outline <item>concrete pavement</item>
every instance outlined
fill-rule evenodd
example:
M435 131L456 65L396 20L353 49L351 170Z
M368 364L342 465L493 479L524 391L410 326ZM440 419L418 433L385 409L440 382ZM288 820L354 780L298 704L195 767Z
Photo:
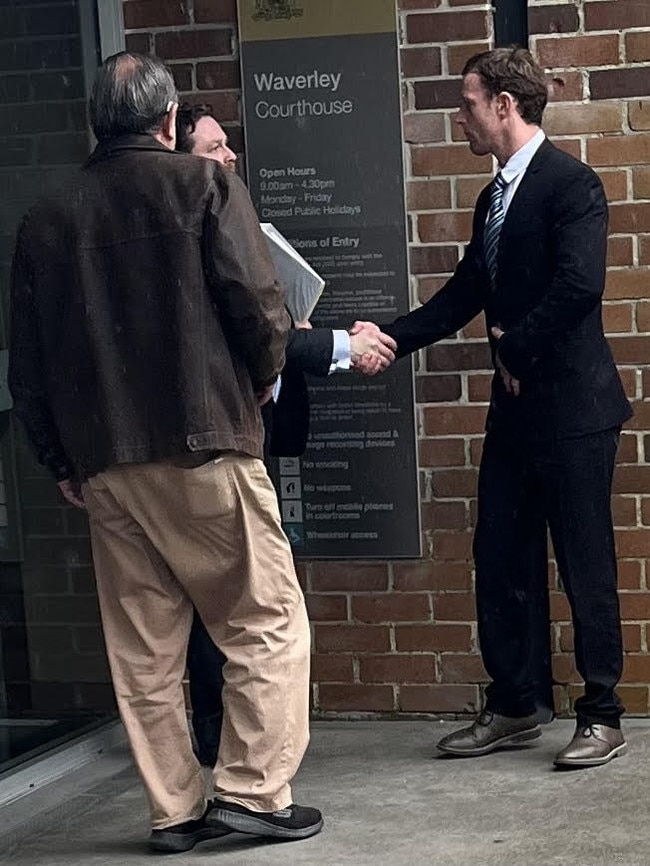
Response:
M501 752L478 759L455 760L435 757L435 741L457 725L434 721L362 721L314 723L311 748L294 786L295 801L321 808L327 821L323 834L303 842L272 844L236 834L199 845L191 852L165 857L176 866L213 863L223 866L411 866L617 866L648 866L650 862L650 816L648 805L650 758L650 723L631 719L626 724L630 753L604 767L559 773L551 768L552 757L570 739L574 724L562 720L544 728L544 736L526 748ZM145 844L148 833L146 802L125 749L110 754L53 785L0 810L0 864L15 866L122 866L153 862Z

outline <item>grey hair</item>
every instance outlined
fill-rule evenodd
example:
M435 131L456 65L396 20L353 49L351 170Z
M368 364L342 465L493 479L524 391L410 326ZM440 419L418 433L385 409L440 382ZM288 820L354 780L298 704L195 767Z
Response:
M90 119L93 130L98 141L127 133L146 133L159 131L164 116L170 111L171 104L178 101L177 91L172 75L162 61L155 56L129 52L121 52L108 58L99 69L95 80L90 101Z

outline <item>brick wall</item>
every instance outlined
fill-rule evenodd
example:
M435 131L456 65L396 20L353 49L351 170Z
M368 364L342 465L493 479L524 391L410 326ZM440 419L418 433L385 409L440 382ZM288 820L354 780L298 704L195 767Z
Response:
M5 676L10 713L65 714L111 707L113 701L103 646L92 572L86 516L71 507L66 507L49 473L37 465L21 429L17 430L15 459L25 553L22 565L0 564L0 634L4 653L0 680ZM52 184L58 184L86 158L90 144L86 114L86 97L77 2L73 0L22 0L0 3L0 265L0 299L6 319L10 265L18 222L37 197Z
M485 676L477 650L471 550L477 474L491 376L483 320L469 324L460 337L423 351L417 379L425 559L413 563L313 562L299 566L314 630L313 701L316 712L399 712L466 713L476 708ZM612 207L610 255L605 324L637 415L623 433L614 499L626 647L626 668L621 693L631 713L649 712L650 656L646 655L650 597L646 582L646 559L650 546L650 368L650 301L643 301L650 288L650 100L643 100L650 80L650 4L645 0L574 0L568 2L530 1L531 47L547 69L552 101L545 126L557 144L594 165L603 177ZM463 63L471 54L492 44L491 4L480 0L398 0L404 85L404 125L413 302L424 301L446 281L468 240L475 197L491 175L491 160L472 156L452 121ZM155 51L171 63L183 96L211 103L237 145L241 146L235 0L124 0L128 47ZM553 617L552 634L557 707L564 714L578 689L572 660L568 609L551 562L549 569Z

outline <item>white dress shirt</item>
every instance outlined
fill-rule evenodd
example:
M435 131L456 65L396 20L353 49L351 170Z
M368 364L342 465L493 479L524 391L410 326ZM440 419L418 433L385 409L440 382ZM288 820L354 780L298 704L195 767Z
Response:
M506 184L503 195L503 210L505 214L527 169L534 156L546 137L544 131L540 129L530 140L514 154L510 158L506 164L501 170L501 174Z

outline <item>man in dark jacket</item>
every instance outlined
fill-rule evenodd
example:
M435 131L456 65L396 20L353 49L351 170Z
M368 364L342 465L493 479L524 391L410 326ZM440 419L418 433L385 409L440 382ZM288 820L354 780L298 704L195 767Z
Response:
M266 455L274 457L293 457L302 455L306 448L309 430L309 396L305 374L323 377L340 370L352 369L371 375L386 369L394 359L395 342L385 334L367 331L351 336L345 331L320 328L313 329L308 322L302 322L289 330L286 349L286 362L274 396L263 408ZM223 683L222 669L225 658L215 644L195 611L188 649L189 688L192 706L192 725L197 742L199 760L207 766L215 766L220 741L223 715L222 693ZM237 156L229 146L227 135L207 105L184 105L179 109L176 120L176 150L219 162L230 171L236 171Z
M155 850L180 851L232 830L287 839L304 838L321 830L319 810L292 805L290 784L308 743L309 632L305 609L271 483L262 462L262 426L258 404L270 398L283 362L288 320L265 241L243 183L220 165L173 152L177 98L171 74L157 58L125 53L109 59L97 73L90 113L98 147L82 171L61 194L38 203L21 225L14 262L10 383L15 405L42 462L51 469L67 499L88 509L104 635L119 709L150 802ZM204 779L187 731L182 685L193 606L225 654L224 731L214 781L216 800L206 804Z
M559 570L572 609L576 665L585 682L585 693L575 701L577 724L573 740L554 759L559 767L584 767L606 763L627 749L619 724L623 708L615 690L622 671L622 645L611 507L611 484L620 427L632 414L603 332L601 306L604 287L607 238L607 204L600 178L587 166L551 145L540 127L548 92L544 75L525 49L504 49L478 54L466 63L458 122L476 155L494 154L501 170L480 195L475 210L472 239L451 280L424 305L384 329L396 339L400 356L453 334L484 310L496 370L478 483L478 517L474 545L478 625L482 657L491 681L486 690L486 708L472 725L442 739L438 748L450 755L479 756L508 744L528 741L541 735L535 712L536 643L530 632L539 633L539 615L549 608L539 601L546 595L548 525Z

